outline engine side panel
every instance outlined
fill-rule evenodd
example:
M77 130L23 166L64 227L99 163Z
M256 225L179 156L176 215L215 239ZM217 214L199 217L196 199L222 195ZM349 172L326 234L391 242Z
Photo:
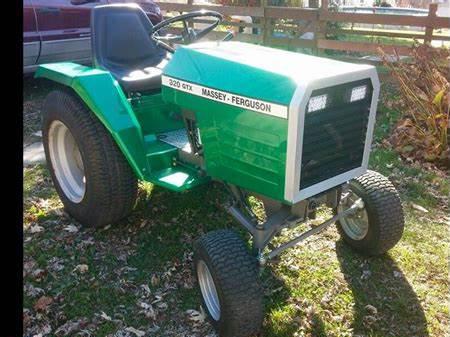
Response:
M165 101L177 104L183 108L194 112L204 150L204 155L207 174L214 179L223 180L249 190L283 201L284 197L288 115L288 106L296 87L294 82L284 76L203 53L200 49L178 48L171 61L164 70L162 93Z
M283 200L287 133L287 120L224 104L200 97L181 92L171 88L165 88L165 95L174 97L177 104L188 110L194 111L204 151L204 155L207 174L213 178L226 181L252 191L258 192L279 200Z

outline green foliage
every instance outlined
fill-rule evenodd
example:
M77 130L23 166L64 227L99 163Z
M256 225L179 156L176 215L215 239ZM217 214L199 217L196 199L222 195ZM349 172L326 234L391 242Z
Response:
M296 7L304 7L304 0L217 0L216 2L222 5L231 6L241 6L245 7L247 6L251 7L255 6L259 6L261 5L261 1L265 1L267 5L272 6Z
M389 140L392 145L403 157L413 159L435 163L450 168L449 127L450 75L448 71L448 61L450 54L449 49L437 49L425 44L421 45L416 44L413 48L412 55L412 62L401 62L398 54L394 63L380 48L381 56L386 67L390 69L393 78L397 81L400 91L400 96L391 105L400 111L401 117Z
M342 29L344 24L345 23L339 22L327 21L326 24L326 29L327 31L326 35L326 39L332 40L336 40L340 39L341 35L332 31ZM331 12L337 12L339 8L339 5L337 1L332 0L329 4L328 10ZM331 32L329 34L328 31L329 31Z
M392 5L391 5L384 0L375 0L373 4L374 7L392 7Z

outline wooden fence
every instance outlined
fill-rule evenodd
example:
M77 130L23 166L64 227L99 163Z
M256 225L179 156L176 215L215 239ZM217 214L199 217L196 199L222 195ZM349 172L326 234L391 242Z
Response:
M272 46L281 46L289 48L309 48L318 53L326 49L331 50L355 52L370 54L376 53L378 47L382 47L387 53L393 53L395 49L399 55L409 55L411 48L397 39L414 39L424 43L430 43L434 40L450 41L450 34L436 34L436 30L450 29L450 19L436 16L437 4L430 4L428 16L422 16L381 14L350 13L331 11L328 7L328 0L322 0L322 8L302 8L269 6L249 7L192 4L192 0L187 0L187 3L179 3L157 2L162 10L169 12L186 12L203 9L218 11L226 17L223 25L227 26L256 28L257 33L249 34L239 33L235 39L241 41L259 43ZM402 27L403 26L420 27L424 32L414 32L394 30L366 29L353 29L354 24L386 25ZM346 41L342 39L328 39L330 35L339 35L347 37L353 35L373 36L377 39L384 37L392 39L392 44L380 43L373 41L364 42ZM230 18L235 15L251 17L254 23L236 22ZM215 31L212 37L219 38L225 36L226 32ZM305 32L312 32L309 39L300 38ZM196 22L205 22L205 20L200 20ZM332 25L328 23L341 23ZM346 27L351 24L350 28Z

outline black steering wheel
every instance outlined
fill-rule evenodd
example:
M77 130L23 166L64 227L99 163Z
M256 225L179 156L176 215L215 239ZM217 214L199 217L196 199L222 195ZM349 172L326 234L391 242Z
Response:
M167 43L181 42L188 44L200 39L210 32L222 22L223 17L220 13L213 11L201 10L184 14L167 19L155 25L151 33L151 38L160 46L170 52L172 53L176 50ZM199 17L211 17L215 18L215 21L205 28L197 31L190 27L188 27L187 21ZM183 22L183 30L181 34L177 35L170 34L168 35L159 35L158 32L162 29L176 22Z

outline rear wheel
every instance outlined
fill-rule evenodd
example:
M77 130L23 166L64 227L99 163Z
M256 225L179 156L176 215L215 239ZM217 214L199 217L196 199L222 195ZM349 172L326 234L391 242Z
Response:
M390 181L382 175L373 171L369 171L365 174L350 181L349 195L346 199L342 201L338 207L338 211L342 211L346 209L350 206L357 200L361 198L364 203L364 208L357 210L357 212L349 216L343 218L337 222L338 228L344 240L353 248L359 252L368 255L379 255L384 253L396 245L402 236L404 227L404 217L401 202L397 191Z
M71 90L55 90L48 94L43 105L43 140L46 157L49 168L56 190L68 213L81 223L88 226L100 226L116 222L128 214L133 208L137 193L137 181L131 168L106 129L78 97Z
M228 230L218 230L205 235L196 242L194 248L194 265L204 307L213 325L221 337L247 337L259 332L261 328L263 319L263 293L258 274L257 260L249 254L245 245L235 232Z

